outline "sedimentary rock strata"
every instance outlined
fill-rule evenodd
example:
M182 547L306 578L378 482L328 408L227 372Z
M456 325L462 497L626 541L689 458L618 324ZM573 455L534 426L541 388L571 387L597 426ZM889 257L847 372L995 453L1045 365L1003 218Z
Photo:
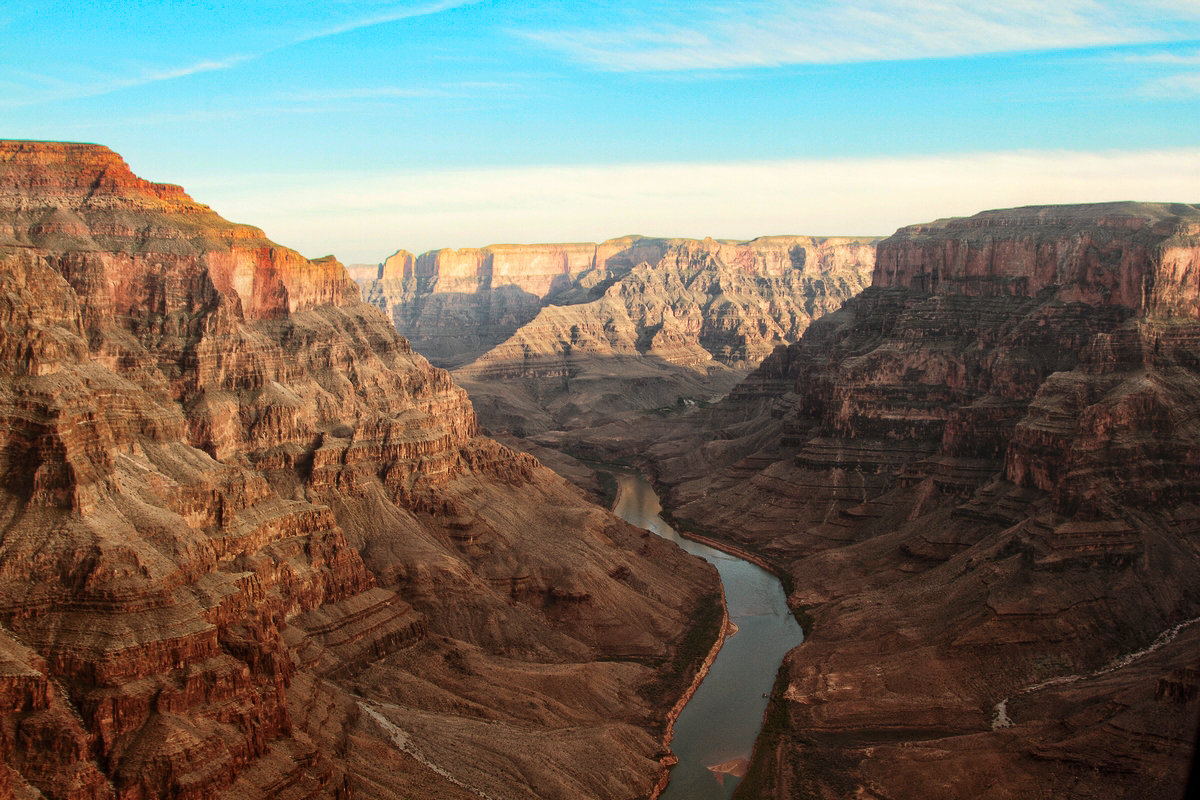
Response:
M680 523L753 549L789 571L795 585L790 600L814 621L806 643L788 656L750 772L739 797L1180 797L1200 712L1190 686L1200 611L1200 360L1200 206L1129 203L1016 209L904 228L879 245L872 287L808 329L801 342L775 352L720 405L696 412L650 454Z
M647 695L658 665L669 665L691 609L716 587L712 571L595 507L534 460L481 437L465 393L413 351L332 258L311 261L269 241L256 228L228 223L177 187L141 181L115 153L95 145L1 142L0 147L0 785L0 794L57 798L342 797L629 797L646 793L658 778L661 716L674 698Z
M380 278L367 292L368 299L391 314L400 332L435 363L452 368L488 429L522 437L548 430L590 427L656 410L669 414L725 393L778 344L796 341L812 320L834 309L864 286L874 262L874 239L764 237L747 242L626 237L597 244L509 245L467 250L439 250L416 257L401 250L381 265Z

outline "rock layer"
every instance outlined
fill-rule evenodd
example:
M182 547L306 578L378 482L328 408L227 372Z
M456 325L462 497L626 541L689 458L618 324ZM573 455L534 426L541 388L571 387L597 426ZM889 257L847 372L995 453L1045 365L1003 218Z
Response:
M508 245L472 250L441 250L415 257L401 250L381 266L381 278L368 290L368 298L393 316L398 329L434 362L454 369L455 378L467 389L484 424L492 431L523 437L550 430L592 427L653 411L667 414L723 394L779 344L794 342L811 322L862 289L874 263L874 240L800 237L764 237L747 242L627 237L596 244Z
M550 796L628 797L649 792L657 776L661 719L673 697L652 702L639 693L671 659L690 612L715 586L712 571L583 501L579 492L529 458L481 437L467 397L446 374L413 353L332 258L308 261L249 227L229 223L175 187L137 179L117 155L96 145L0 141L0 672L0 786L5 794L59 798Z
M801 342L778 350L719 405L692 414L650 456L681 525L736 542L788 570L795 585L790 600L814 620L810 637L787 657L749 775L738 791L743 797L1106 797L1181 796L1198 717L1193 695L1184 685L1194 663L1195 629L1185 624L1200 615L1200 364L1195 355L1200 333L1200 206L1127 203L1015 209L905 228L879 245L873 287L809 328Z

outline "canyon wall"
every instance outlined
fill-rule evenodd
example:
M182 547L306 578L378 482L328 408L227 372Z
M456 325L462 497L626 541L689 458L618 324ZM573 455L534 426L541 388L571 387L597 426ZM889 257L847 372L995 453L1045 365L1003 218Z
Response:
M683 686L662 688L661 676L695 668L672 662L694 609L718 589L712 570L583 500L580 493L530 458L482 437L465 392L411 349L332 258L309 260L269 241L255 228L229 223L173 186L142 181L115 153L96 145L0 141L0 759L0 795L49 798L462 797L636 796L647 794L660 777L662 719Z
M1200 473L1200 206L1118 203L1013 209L904 228L879 245L872 287L811 326L799 343L778 349L722 402L641 440L679 524L756 551L786 571L794 584L790 601L813 621L811 635L785 661L751 771L738 797L1181 797L1200 710L1190 689L1200 637ZM638 448L637 432L609 449Z
M381 264L378 281L367 290L367 299L392 315L399 332L434 363L454 369L480 357L534 320L542 307L579 305L603 298L614 284L624 287L611 295L620 298L667 292L650 312L635 313L635 338L661 323L662 306L687 319L694 337L715 360L730 366L760 361L777 343L794 341L814 316L838 306L842 300L861 289L873 265L873 240L800 237L762 237L749 242L650 238L634 236L592 244L495 245L480 249L438 250L418 256L400 250Z
M796 341L812 320L835 309L863 288L874 265L874 239L764 237L747 242L627 237L597 244L507 245L467 250L440 250L417 257L401 250L381 266L381 278L366 293L369 300L391 314L397 326L419 352L451 369L469 394L484 425L493 432L525 437L553 430L600 426L649 413L672 413L724 394L777 345Z

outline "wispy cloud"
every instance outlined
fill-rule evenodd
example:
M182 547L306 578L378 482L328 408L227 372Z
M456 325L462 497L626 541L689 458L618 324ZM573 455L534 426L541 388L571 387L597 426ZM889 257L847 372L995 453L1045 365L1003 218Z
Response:
M1127 63L1154 64L1172 66L1200 67L1200 50L1191 53L1173 52L1160 52L1131 54L1123 56L1121 60Z
M298 44L317 40L387 23L436 14L482 2L482 0L441 0L443 1L416 6L395 7L379 13L355 18L302 36L289 43Z
M1140 86L1140 93L1146 96L1160 98L1190 98L1200 96L1200 50L1190 52L1158 52L1131 54L1122 58L1122 62L1160 68L1164 70L1176 70L1168 74L1162 74L1149 78Z
M116 88L123 88L176 79L202 73L229 69L254 57L250 55L239 55L217 60L204 60L180 67L168 68L150 72L136 78L119 82Z
M425 88L417 87L412 88L400 87L353 87L348 88L281 94L280 99L284 101L307 103L341 100L411 99L450 96L450 92L444 89Z
M1166 98L1185 98L1200 97L1200 70L1192 72L1175 74L1154 79L1143 85L1140 93L1151 97Z
M133 75L101 77L93 80L68 82L48 76L26 76L30 83L41 84L36 88L13 92L7 99L0 99L0 107L19 107L57 101L99 96L119 91L210 72L227 70L283 49L387 23L427 16L478 3L482 0L443 0L419 5L406 4L402 6L391 4L387 10L351 19L295 36L271 47L251 52L214 58L208 58L177 66L151 67Z
M234 174L220 178L178 175L191 194L230 219L255 221L276 241L315 256L334 251L343 261L376 261L399 247L417 251L441 247L478 246L499 242L589 241L630 233L746 239L765 234L888 234L901 225L995 208L1033 204L1138 200L1196 202L1200 178L1200 149L1148 152L1098 152L1040 151L881 158L803 159L756 162L627 164L604 166L547 166L422 172L306 173L288 177Z
M707 2L673 13L667 8L654 18L628 17L612 25L524 31L521 35L586 65L613 71L664 71L918 59L1018 51L1074 48L1178 40L1200 36L1200 3L1177 0L1059 0L1053 3L1030 0L997 0L988 4L970 0L867 0L851 3L834 0L744 0L740 2Z
M99 96L123 90L210 72L225 70L257 57L256 55L236 55L217 60L207 59L180 66L148 69L135 75L113 78L106 78L80 83L72 83L51 76L39 75L27 75L25 80L40 86L32 92L26 91L23 96L16 92L8 99L0 100L0 107L15 107L57 101Z

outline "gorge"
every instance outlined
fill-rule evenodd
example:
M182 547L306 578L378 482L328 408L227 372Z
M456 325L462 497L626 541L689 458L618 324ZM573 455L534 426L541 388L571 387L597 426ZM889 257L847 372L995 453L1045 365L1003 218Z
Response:
M1130 798L1182 796L1200 701L1200 275L1200 205L1122 203L1016 208L910 226L883 240L768 237L745 242L628 237L599 244L516 246L397 255L357 283L333 257L310 260L192 200L180 187L137 179L118 155L99 145L0 141L0 718L0 796L63 798L649 798L666 776L665 722L720 634L721 586L714 568L592 502L607 489L585 457L625 463L648 474L673 526L759 558L781 575L789 607L811 629L759 694L767 711L737 798ZM742 750L705 765L740 773Z
M786 657L756 754L737 797L1181 797L1197 724L1197 629L1189 624L1199 613L1200 364L1195 355L1200 328L1200 208L1191 204L1109 203L1000 210L904 228L878 244L870 288L810 325L802 339L769 355L759 368L716 403L587 427L561 423L520 441L584 487L595 480L577 456L630 461L651 472L677 525L756 554L788 575L792 608L813 622L812 637ZM485 403L516 378L496 370Z
M785 593L776 577L756 564L710 546L675 530L658 515L662 509L648 482L638 472L616 470L619 489L613 511L623 519L679 544L684 550L714 564L720 572L730 624L720 650L694 696L690 698L673 726L672 750L678 758L662 800L725 800L732 796L748 763L782 656L803 641L803 634L786 603Z

